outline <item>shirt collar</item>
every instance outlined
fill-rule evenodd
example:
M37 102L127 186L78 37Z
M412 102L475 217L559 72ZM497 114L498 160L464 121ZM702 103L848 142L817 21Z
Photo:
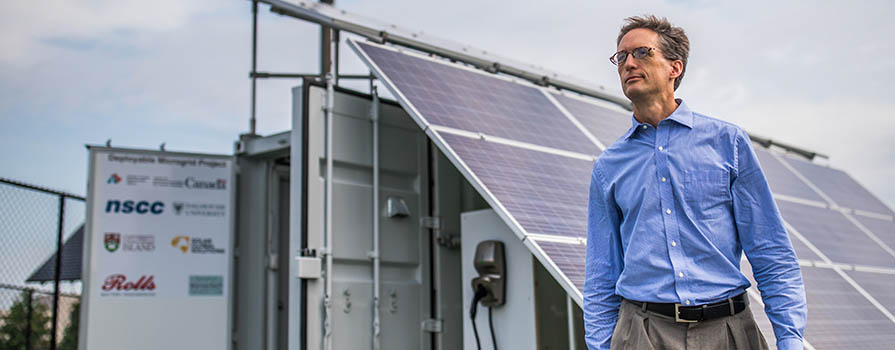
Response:
M676 99L678 106L673 113L666 118L666 119L674 121L682 125L692 129L693 123L693 113L682 99ZM644 123L641 123L636 120L632 114L631 118L632 122L632 126L622 138L626 140L632 136L639 126L648 124Z

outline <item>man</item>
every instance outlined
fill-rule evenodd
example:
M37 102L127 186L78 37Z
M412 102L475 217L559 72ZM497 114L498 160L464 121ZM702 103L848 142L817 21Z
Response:
M764 349L768 347L752 316L746 291L751 282L738 269L743 251L749 259L765 305L765 311L773 325L779 349L801 349L806 316L806 305L800 268L771 193L746 132L735 125L692 112L683 101L673 96L686 70L689 42L683 30L656 16L628 17L617 39L617 52L609 59L617 65L623 91L633 104L633 126L596 160L591 181L588 224L584 310L587 344L590 349Z

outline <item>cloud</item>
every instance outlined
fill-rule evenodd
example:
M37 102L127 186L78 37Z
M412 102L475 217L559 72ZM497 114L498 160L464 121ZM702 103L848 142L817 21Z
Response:
M0 47L4 48L0 53L0 62L7 64L26 64L42 59L38 56L41 52L40 43L43 39L56 37L77 38L89 38L115 31L148 32L170 30L181 27L190 16L204 7L214 6L215 1L187 1L167 0L147 1L125 0L121 1L107 0L74 1L56 0L48 0L37 4L19 1L6 1L0 4L0 12L3 20L0 26Z

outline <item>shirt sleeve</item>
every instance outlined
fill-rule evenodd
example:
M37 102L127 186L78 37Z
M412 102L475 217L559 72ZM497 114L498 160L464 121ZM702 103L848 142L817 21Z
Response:
M623 269L623 263L619 225L620 221L620 213L604 185L604 179L599 169L599 161L595 163L591 180L588 207L587 242L585 274L585 283L583 293L583 308L586 342L589 350L609 349L611 337L617 321L621 297L615 294L617 280Z
M765 305L765 311L773 327L779 349L801 349L807 313L806 299L800 267L767 181L761 169L747 134L743 130L738 130L735 142L735 176L731 188L737 231L744 251L752 267L754 276Z

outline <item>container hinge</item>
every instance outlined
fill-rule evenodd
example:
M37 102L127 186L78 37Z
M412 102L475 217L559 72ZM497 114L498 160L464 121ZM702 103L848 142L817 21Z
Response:
M421 225L423 228L430 229L440 229L441 227L440 223L440 219L441 218L437 217L426 216L421 218Z
M456 249L460 248L461 242L461 236L454 234L444 234L437 237L437 243L441 246L450 249Z
M434 333L441 333L442 329L443 321L438 319L428 319L423 321L422 322L422 330L427 332Z

